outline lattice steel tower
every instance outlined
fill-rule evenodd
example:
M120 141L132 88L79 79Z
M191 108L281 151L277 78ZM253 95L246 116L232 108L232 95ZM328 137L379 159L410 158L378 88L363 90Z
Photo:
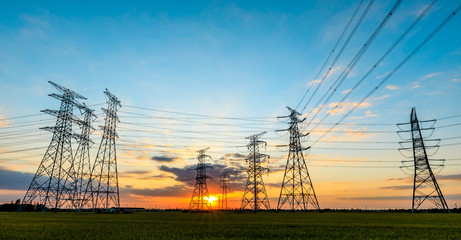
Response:
M260 147L266 147L267 143L258 139L267 132L262 132L264 133L255 134L245 138L251 140L247 147L250 152L246 159L249 165L247 172L248 176L247 182L243 196L241 207L242 210L249 206L256 213L263 205L268 211L270 208L270 204L267 195L262 176L263 172L268 171L268 169L261 166L261 162L265 161L270 157L265 154L261 154L259 151Z
M106 89L104 92L106 96L107 108L102 108L105 114L105 122L104 126L101 126L102 132L102 138L91 173L89 183L85 192L84 199L93 210L101 209L102 210L107 210L112 207L119 209L120 205L118 180L116 147L116 140L118 136L116 132L116 127L119 120L117 113L118 109L122 106L117 97L111 93Z
M308 170L302 151L310 148L302 148L300 138L308 134L304 135L300 133L298 124L304 121L305 119L300 120L298 116L302 115L290 107L287 107L290 112L290 116L278 117L281 118L290 118L290 127L287 129L290 133L290 137L289 152L286 165L277 207L278 210L282 209L287 202L290 210L307 210L309 203L316 209L320 209Z
M78 139L79 144L74 158L75 173L77 182L74 191L74 202L75 200L79 211L83 207L85 203L84 198L85 191L89 182L91 171L90 146L95 143L90 139L90 134L95 130L91 125L96 118L96 116L93 109L88 108L84 103L83 106L80 110L83 114L84 118L82 123L80 124L81 128L81 133Z
M73 164L74 162L72 151L72 138L76 135L72 130L73 123L82 123L73 113L74 107L82 107L82 105L75 100L78 99L86 99L85 97L71 90L50 81L48 82L62 93L60 95L55 93L48 95L61 101L61 105L59 110L41 110L43 112L57 117L55 127L45 127L40 129L51 131L53 135L52 139L25 195L18 212L21 212L26 205L36 202L42 206L42 213L44 213L49 209L54 209L55 213L59 208L77 208L76 203L74 201L74 189L76 188L77 176L74 175L75 171Z
M209 211L212 209L211 204L209 201L209 194L207 186L206 179L211 177L207 176L206 169L211 167L206 164L206 160L212 158L204 152L210 148L207 148L196 151L199 153L197 159L198 159L198 163L195 169L197 171L196 178L196 182L194 190L191 199L189 207L190 210L199 211Z
M418 120L415 108L412 108L410 120L411 132L412 139L411 137L413 156L414 172L413 177L414 183L413 187L412 208L412 213L422 205L425 200L430 200L437 208L446 209L449 213L449 209L441 190L438 184L431 168L430 160L427 155L425 141L421 132L420 121ZM406 124L397 124L401 126ZM398 131L402 133L407 131Z
M228 203L227 194L230 187L229 186L229 176L228 172L224 171L222 171L220 177L220 181L221 185L220 188L222 190L221 194L220 205L220 209L227 209L228 207Z

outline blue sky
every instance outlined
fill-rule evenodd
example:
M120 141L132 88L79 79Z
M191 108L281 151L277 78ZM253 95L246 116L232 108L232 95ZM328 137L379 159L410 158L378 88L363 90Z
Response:
M173 156L176 160L167 167L184 167L192 164L196 148L217 145L211 155L216 161L226 154L235 153L235 149L218 147L226 141L238 142L230 145L246 145L244 137L267 129L266 140L271 145L287 143L286 136L274 133L274 129L285 128L287 124L274 118L287 113L285 106L296 106L310 85L359 1L338 1L201 1L131 2L105 1L95 2L75 1L59 3L50 1L30 2L3 1L0 17L0 115L5 119L37 113L42 109L58 107L58 102L46 95L55 91L46 81L53 81L88 97L87 105L104 103L103 89L107 88L122 100L121 121L129 124L120 126L121 144L124 139L141 144L169 144L188 147L190 151L153 147L141 151L133 146L120 152L121 171L134 171L148 167L152 169L150 174L174 177L175 173L160 170L165 163L149 160L153 156ZM456 16L381 88L343 122L352 123L395 123L408 121L411 107L416 107L421 119L441 118L459 114L461 79L460 17ZM310 171L322 205L328 207L364 207L355 201L345 198L405 195L410 192L395 191L383 192L369 185L370 181L387 187L395 185L387 179L406 177L399 169L367 169L359 168L341 169L341 162L313 162ZM348 99L352 103L339 105L345 110L327 118L326 122L334 122L359 101L460 4L455 1L439 1L408 35ZM402 3L365 54L319 116L323 117L365 73L406 29L430 1L407 1ZM309 112L345 67L393 5L395 1L376 1L337 63L331 76L327 78L305 113ZM397 150L370 151L334 150L325 148L398 148L397 144L381 145L319 143L310 152L311 158L334 159L395 160L397 163L371 163L398 167L401 157ZM325 137L339 141L399 142L396 126L357 126L340 127L346 134L332 133ZM129 106L225 117L261 117L265 123L242 127L183 123L173 118L236 125L249 123L215 118L196 119L179 114L169 114L131 108ZM2 169L30 173L34 172L44 150L32 151L28 162L10 161L23 155L0 155ZM281 182L277 168L285 162L283 150L270 146L267 151L276 159L268 165L275 169L269 180L274 186ZM128 174L120 183L135 188L153 190L154 178L143 182ZM448 200L451 205L460 200L459 180L442 182L448 194L458 197ZM433 137L440 138L459 136L460 126L436 129ZM460 158L455 151L459 146L446 146L439 150L437 158ZM370 202L375 207L406 207L410 202ZM22 196L24 192L16 188L3 193L2 202ZM146 129L138 124L148 124L165 128L163 134L137 131ZM45 141L0 149L4 151L47 145ZM441 176L459 174L460 166L444 167ZM188 186L181 182L164 179L160 187ZM216 141L189 138L197 135L178 130L206 132L198 138L213 137ZM436 127L459 123L460 117L437 122ZM5 121L4 131L14 131L8 125L30 120L13 120ZM126 203L139 201L135 193L124 195ZM242 138L230 140L215 134L219 131ZM49 116L40 115L33 121L52 120ZM360 133L364 130L385 131L389 133ZM275 199L279 188L274 187L269 192ZM35 130L43 125L34 125L25 129ZM142 118L134 118L132 114L144 114ZM340 194L342 188L348 188L350 192ZM171 117L167 120L147 116ZM318 137L314 133L306 144ZM238 153L244 154L246 149L238 148ZM96 105L98 115L102 105ZM448 143L459 143L456 139ZM172 138L168 134L181 137Z

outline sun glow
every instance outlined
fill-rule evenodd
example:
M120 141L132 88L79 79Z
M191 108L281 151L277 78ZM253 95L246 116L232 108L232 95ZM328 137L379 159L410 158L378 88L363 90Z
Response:
M211 205L215 200L216 202L217 198L213 196L209 196L211 197L204 197L205 201L206 199Z

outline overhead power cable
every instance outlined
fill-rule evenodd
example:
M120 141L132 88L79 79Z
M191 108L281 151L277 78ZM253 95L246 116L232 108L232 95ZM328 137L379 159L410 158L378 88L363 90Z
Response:
M33 117L37 116L46 115L45 113L40 113L36 114L24 115L21 116L7 117L2 118L6 120L19 119Z
M218 123L198 121L191 121L188 119L184 120L176 118L143 114L139 113L119 111L123 113L129 114L133 116L129 116L121 115L120 117L121 119L128 118L133 118L154 119L158 119L178 121L178 123L170 123L156 122L144 123L140 122L139 124L148 125L179 125L177 124L186 125L195 125L199 124L208 125L214 125L223 126L238 127L249 128L254 129L253 125L274 125L277 123L284 124L280 121L272 123L271 124L262 122L263 123ZM342 123L340 124L331 122L327 123L319 122L314 122L311 124L328 125L338 125L361 126L395 126L395 123ZM438 119L433 119L439 121L453 118L460 117L461 115L453 115L455 116L450 116ZM248 130L248 132L254 132L254 130ZM268 130L267 128L259 128L261 129ZM226 132L225 130L220 132ZM228 131L231 132L236 132L234 131Z
M42 124L55 122L55 120L49 119L45 119L41 120L36 120L32 121L20 122L10 123L6 125L0 127L0 130L15 128L19 128L29 126L39 125Z
M7 154L20 152L29 151L36 150L45 149L49 147L47 146L43 146L45 147L39 147L24 149L16 150L8 151L0 152L0 154Z
M159 119L172 120L182 122L186 122L199 124L208 125L225 126L240 127L244 128L261 129L266 129L264 128L260 128L252 126L254 125L262 125L262 123L248 123L236 124L216 123L208 122L196 121L184 119L173 118L158 116L153 116L142 114L130 112L123 111L119 111L119 112L129 114L140 116ZM123 119L122 115L119 117Z
M218 116L200 114L188 113L173 111L157 109L144 107L139 107L128 105L122 105L125 107L144 110L152 111L157 112L168 113L181 115L192 116L207 118L225 119L234 120L252 121L261 122L277 123L279 121L275 121L261 120L262 119L275 119L275 117L238 117Z
M381 57L351 89L351 91L347 92L340 101L338 101L336 105L328 112L326 114L312 129L317 128L327 117L331 115L330 112L338 108L341 104L345 102L348 98L363 82L373 71L376 67L380 65L381 63L395 48L408 34L420 21L429 11L438 0L433 0L419 15L413 22L404 32L392 45ZM313 119L317 117L320 112L320 110L315 114L310 123L312 123ZM332 95L327 99L328 101Z
M328 102L333 96L345 80L350 74L365 53L373 43L376 38L393 15L400 5L402 1L398 0L380 23L365 42L361 48L351 60L338 77L313 108L314 109L318 109L313 117L312 117L307 125L310 125L327 104ZM321 103L324 98L325 99L321 105ZM338 107L341 103L337 103Z
M391 168L398 169L401 167L399 166L370 166L364 165L360 166L342 165L319 165L311 164L310 167L324 167L341 168ZM453 164L449 165L445 165L446 167L455 166L461 166L461 164Z
M305 105L304 106L301 112L304 112L307 107L319 89L320 87L328 76L330 74L339 58L340 57L352 38L365 17L369 11L369 10L374 2L374 0L370 0L370 1L366 8L360 17L358 21L351 32L338 53L332 63L324 74L322 78L319 83L318 83L316 88Z
M334 46L330 53L323 63L313 81L318 79L323 70L335 51L348 29L349 29L350 25L355 17L364 1L362 0L358 5L352 15L349 19L340 36L334 45ZM310 85L301 99L297 105L295 109L297 110L302 102L303 102L313 85Z
M354 111L365 101L377 90L386 82L412 57L436 34L458 13L461 8L461 3L453 12L429 34L415 49L392 70L389 74L370 91L361 101L344 115L337 123L339 124L344 120ZM322 139L326 135L337 126L333 126L333 127L329 129L326 133L321 136L318 140ZM313 146L317 141L312 144Z

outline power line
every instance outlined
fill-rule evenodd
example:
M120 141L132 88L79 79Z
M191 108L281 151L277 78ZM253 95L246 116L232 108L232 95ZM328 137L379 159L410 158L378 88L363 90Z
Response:
M119 111L122 113L130 114L147 117L150 118L164 119L169 120L173 120L183 122L195 123L200 124L208 125L227 126L240 127L245 128L250 128L255 129L259 127L250 126L253 125L261 125L264 123L255 123L235 124L215 123L208 122L196 121L184 119L174 118L165 117L157 116L153 116L142 114L129 112L123 111ZM263 128L258 128L261 129L265 129Z
M24 140L20 141L10 142L6 143L2 143L1 146L3 147L7 146L22 145L29 143L39 143L48 142L51 140L48 138L41 138L39 139L32 139L25 141Z
M44 149L48 148L48 146L42 146L44 147L39 147L24 149L16 150L8 151L0 152L0 154L7 154L20 152L29 151Z
M355 106L344 115L338 122L339 123L340 123L345 119L354 111L366 100L378 89L391 77L417 52L437 33L457 14L461 8L461 3L455 10L426 37L408 56L404 59L379 83ZM333 126L333 127L319 138L317 139L319 140L329 133L336 126ZM313 146L317 141L312 144Z
M19 122L11 124L8 124L5 126L0 127L0 130L5 129L16 128L30 126L39 125L41 124L55 122L55 120L49 119L45 119L43 120L31 121L23 122Z
M17 133L3 134L0 135L0 139L6 138L8 139L12 139L20 137L33 136L35 136L45 134L44 132L38 129L35 130L23 131ZM38 133L39 132L41 133Z
M433 6L437 1L438 0L434 0L426 7L406 30L381 57L366 73L352 88L351 91L347 92L344 96L334 107L334 108L329 111L312 129L314 129L320 125L327 117L331 115L330 112L331 111L339 107L358 87L374 70L378 66L381 64L381 63L395 48L407 35L419 22L427 13ZM315 117L316 118L320 111L320 109L311 120L311 123Z
M47 114L41 113L37 113L39 114L34 114L26 115L11 117L5 117L2 119L8 120L15 119L19 119L33 117L38 116L45 115Z
M186 133L199 134L203 134L228 137L238 138L242 138L242 136L235 135L219 134L215 133L215 131L199 131L187 130L170 128L166 128L151 126L138 124L132 123L123 122L124 124L140 126L157 129L164 130L174 131ZM137 130L121 127L119 128L122 129L129 130L131 131L146 132L145 130ZM159 132L154 132L157 133Z
M135 115L137 116L121 116L121 118L137 118L158 119L173 120L181 122L185 122L194 123L191 125L202 124L224 126L241 127L241 126L253 129L255 128L251 125L273 125L279 123L281 124L285 122L279 121L274 121L274 124L264 123L244 123L240 124L222 123L214 123L198 121L191 121L188 119L172 118L160 116L149 115L131 112L120 111L121 113L125 113ZM347 125L356 126L354 125L361 126L395 126L395 123L341 123L343 124L333 123L313 122L310 124L331 125ZM179 123L138 123L143 124L149 125L147 124L162 125L178 125ZM438 119L434 119L439 121L448 119L453 118L460 117L461 115L453 115L455 116L450 116ZM184 123L180 123L182 125L189 125ZM251 132L255 132L252 129ZM265 129L264 127L260 129Z
M311 96L308 101L304 106L301 112L304 112L306 108L309 104L317 92L320 87L323 83L332 70L340 56L341 56L343 52L352 38L358 28L367 14L372 5L374 1L375 0L371 0L367 6L365 10L360 17L358 21L351 32L341 48L339 52L328 69L325 73Z
M188 113L173 111L157 109L144 107L139 107L128 105L122 105L129 108L131 108L159 112L175 114L183 115L200 117L207 118L227 119L232 120L243 120L248 121L269 122L277 122L275 121L269 121L257 120L260 119L275 119L275 117L237 117L217 116L200 114Z
M314 79L312 80L317 80L323 70L335 51L339 44L342 39L350 26L350 25L358 12L358 11L363 3L363 0L362 0L356 8L352 15L349 19L340 36L334 45L334 46L330 53L323 63ZM301 103L302 103L309 92L313 85L310 85L301 99L297 105L295 109L296 110L298 109ZM309 100L307 104L309 104L310 100Z
M312 122L318 115L326 105L327 102L331 99L338 89L349 75L366 52L379 34L400 5L402 1L398 0L394 5L391 10L387 13L385 17L365 42L361 48L352 59L344 69L329 89L325 93L315 106L313 109L319 108L309 122L308 125L312 123ZM326 97L323 103L324 104L320 104L325 97ZM335 107L339 106L340 102Z

